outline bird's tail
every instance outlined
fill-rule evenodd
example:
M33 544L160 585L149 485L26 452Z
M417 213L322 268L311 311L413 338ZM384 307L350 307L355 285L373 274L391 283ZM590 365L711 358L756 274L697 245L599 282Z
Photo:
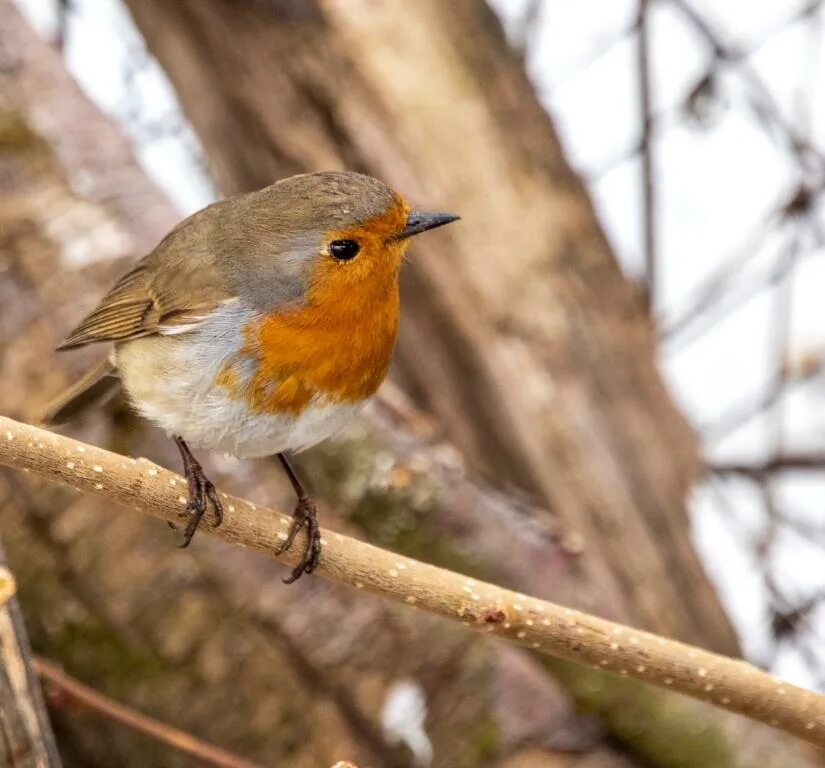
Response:
M47 408L43 420L46 424L59 424L72 420L88 407L100 403L120 387L120 380L114 367L108 359L103 360L57 397Z

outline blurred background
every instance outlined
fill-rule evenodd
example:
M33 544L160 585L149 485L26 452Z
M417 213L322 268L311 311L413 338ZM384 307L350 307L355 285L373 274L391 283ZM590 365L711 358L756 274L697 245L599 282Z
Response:
M805 687L825 688L825 568L825 452L823 192L825 188L825 30L821 2L711 0L512 0L403 3L398 0L65 0L0 0L0 411L33 422L45 402L101 352L57 356L50 351L133 259L148 251L177 220L222 195L257 188L292 173L333 167L378 175L420 205L461 213L462 224L417 245L402 284L402 327L391 381L362 420L342 438L299 457L300 469L323 500L322 522L408 554L752 661ZM0 527L34 648L107 695L259 762L271 766L327 766L346 756L362 767L825 766L825 758L769 730L659 691L489 642L443 623L310 578L285 588L280 567L202 536L182 554L163 525L0 471ZM66 765L186 766L200 763L51 696L50 713ZM162 437L116 402L69 433L119 451L178 466ZM227 490L284 509L290 494L272 464L210 457L209 466Z

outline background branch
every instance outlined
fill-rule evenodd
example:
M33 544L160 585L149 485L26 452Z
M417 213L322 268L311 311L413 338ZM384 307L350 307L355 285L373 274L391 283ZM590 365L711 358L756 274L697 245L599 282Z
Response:
M83 707L111 720L119 723L216 768L262 768L261 765L232 754L220 748L202 741L187 733L112 700L67 674L57 665L41 657L34 656L33 666L39 677L56 692Z
M709 471L721 475L742 475L754 478L759 478L785 471L807 471L820 472L825 471L825 455L821 452L796 452L792 453L780 453L762 462L749 463L741 462L720 462L709 464Z
M317 573L335 581L366 589L463 623L467 627L514 641L539 652L579 662L689 695L782 729L825 747L825 697L780 681L746 663L527 596L388 552L333 532L324 532L325 550ZM165 521L177 521L185 505L185 480L144 459L132 459L0 416L0 463L142 510ZM285 537L290 517L224 494L226 515L223 525L215 530L209 522L204 528L230 541L271 555ZM289 552L281 559L292 565L295 557Z
M641 147L642 159L641 167L642 179L642 220L648 303L652 312L655 305L657 275L656 212L654 146L654 136L653 105L650 63L649 0L638 0L638 23L637 62L642 133Z

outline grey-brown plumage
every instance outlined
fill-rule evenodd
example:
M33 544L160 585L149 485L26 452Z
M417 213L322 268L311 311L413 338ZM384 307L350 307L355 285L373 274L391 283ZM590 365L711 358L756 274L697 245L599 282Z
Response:
M318 253L318 232L349 228L382 215L396 202L395 193L378 179L350 172L322 172L291 177L256 192L229 198L206 207L183 221L103 298L98 307L73 330L58 349L67 349L97 342L132 339L197 322L225 302L239 295L248 296L264 313L300 301L305 292L312 258ZM277 272L272 266L277 259Z

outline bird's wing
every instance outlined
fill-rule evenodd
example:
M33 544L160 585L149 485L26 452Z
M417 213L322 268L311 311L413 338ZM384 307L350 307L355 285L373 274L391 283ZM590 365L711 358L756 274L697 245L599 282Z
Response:
M236 298L228 286L226 275L219 270L215 253L234 247L225 234L233 228L227 224L227 216L232 216L237 203L229 199L208 206L181 222L146 256L129 272L120 279L99 304L69 335L58 349L67 349L98 342L118 342L150 335L183 333L194 329L219 307Z
M171 334L187 332L198 326L216 309L234 298L219 287L223 284L211 265L186 262L177 266L161 265L145 259L122 278L101 301L95 310L76 327L57 349L67 349L98 342L121 341L154 334Z

